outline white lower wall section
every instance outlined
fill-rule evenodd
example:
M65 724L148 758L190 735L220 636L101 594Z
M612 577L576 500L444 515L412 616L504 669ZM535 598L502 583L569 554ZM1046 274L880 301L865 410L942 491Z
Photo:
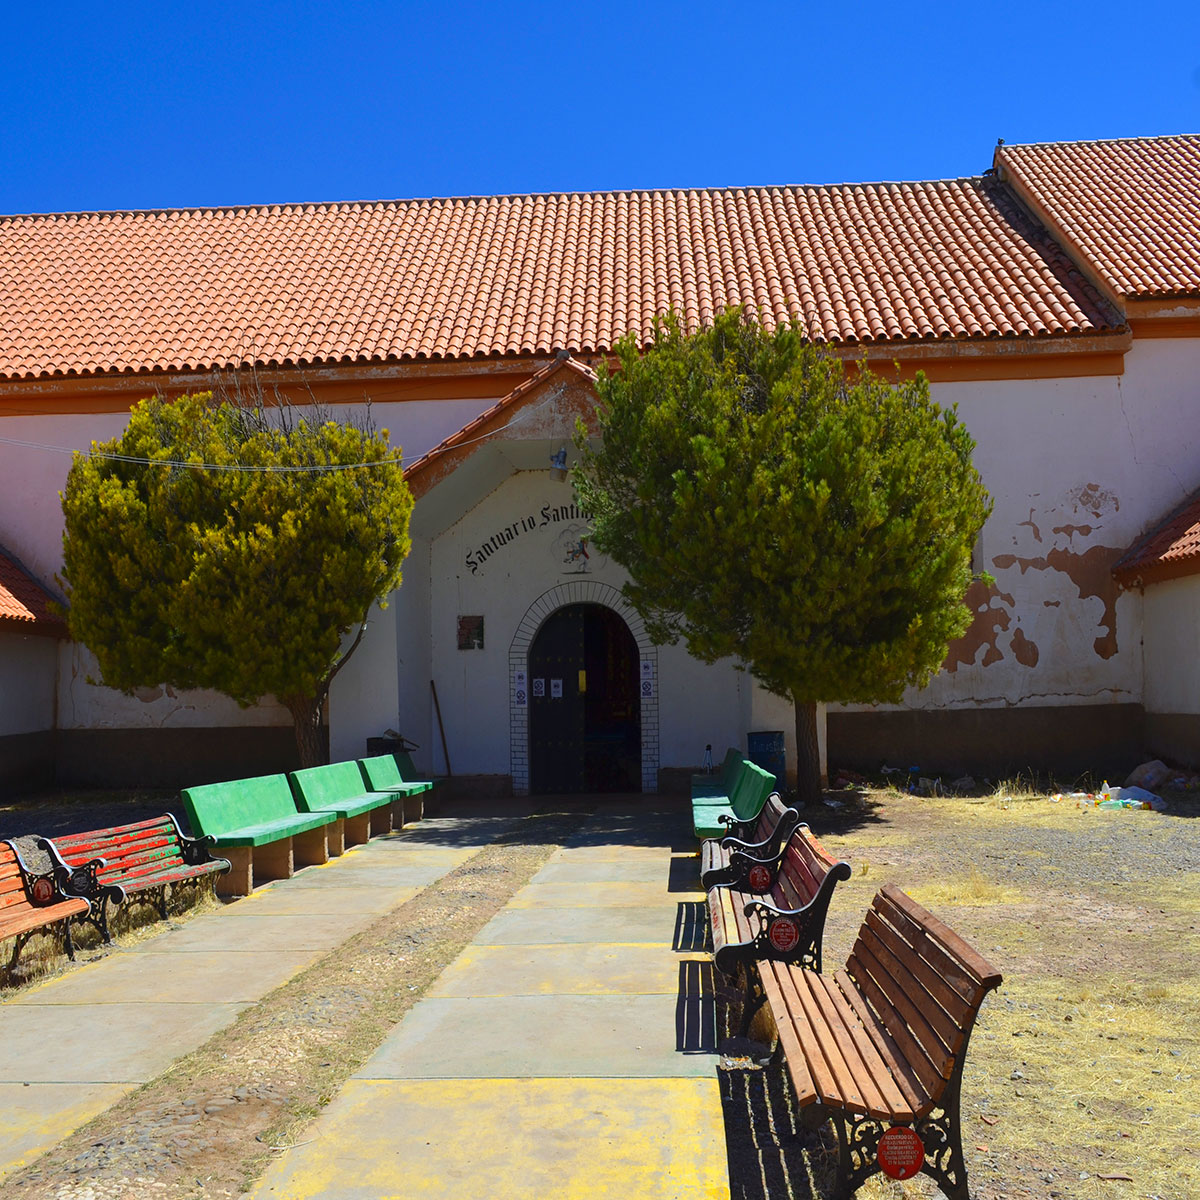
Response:
M0 634L0 736L39 732L54 729L55 681L59 642L52 638L5 632Z
M169 686L138 688L132 696L92 682L101 676L94 655L79 643L63 642L59 660L59 728L64 729L128 729L292 726L292 719L287 710L270 697L249 708L240 708L231 698L210 690L178 690Z
M1200 577L1194 576L1150 585L1145 589L1143 614L1144 630L1145 710L1150 713L1200 714L1200 611Z
M328 708L330 760L334 762L364 757L367 737L380 736L395 725L398 718L398 679L395 671L386 668L397 659L396 630L396 614L390 605L385 609L375 605L367 622L367 630L355 651L335 677L331 686ZM345 641L347 646L351 643L356 631L352 631Z

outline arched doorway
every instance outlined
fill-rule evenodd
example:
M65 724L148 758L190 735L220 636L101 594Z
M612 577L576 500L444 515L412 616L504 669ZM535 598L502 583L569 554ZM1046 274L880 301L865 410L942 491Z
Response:
M574 603L558 609L545 620L533 640L528 654L530 791L536 794L575 792L625 792L642 790L642 747L638 644L620 614L599 603Z

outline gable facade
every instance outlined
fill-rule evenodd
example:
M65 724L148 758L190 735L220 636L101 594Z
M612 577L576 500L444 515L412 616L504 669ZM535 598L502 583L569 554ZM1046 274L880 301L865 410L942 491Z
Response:
M333 687L328 738L335 759L363 754L366 739L394 728L420 744L418 765L504 791L530 787L530 658L543 625L568 608L599 630L597 608L618 614L637 649L637 782L647 791L762 730L791 733L790 711L728 663L705 668L678 647L650 647L620 598L621 568L578 549L587 525L549 462L594 403L593 372L623 333L650 338L654 315L672 306L694 327L731 302L750 304L767 320L798 319L815 340L884 369L925 370L938 403L954 404L978 443L976 463L996 503L976 554L995 585L971 589L974 622L929 688L894 706L837 707L828 713L828 760L835 766L921 765L932 771L1102 767L1154 749L1155 718L1171 718L1173 757L1198 761L1200 736L1176 695L1141 650L1151 612L1144 595L1112 575L1126 549L1200 484L1200 280L1186 246L1200 244L1200 138L1172 138L1066 147L1001 147L985 177L926 184L498 198L202 212L82 214L0 220L0 537L47 586L61 563L60 491L74 450L119 432L140 395L203 390L239 371L302 402L363 406L403 449L417 500L405 580ZM87 682L96 667L83 647L55 640L54 770L63 781L183 784L282 768L293 753L288 715L269 699L247 711L215 695L154 688L129 698ZM10 719L0 727L0 771L23 737ZM1138 224L1120 224L1136 194Z

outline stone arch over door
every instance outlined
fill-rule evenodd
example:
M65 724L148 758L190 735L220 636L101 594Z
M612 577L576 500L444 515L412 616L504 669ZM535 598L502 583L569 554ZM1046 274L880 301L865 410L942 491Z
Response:
M589 603L601 605L614 611L624 620L636 642L641 666L641 783L644 794L658 791L659 747L659 708L658 649L648 638L642 619L618 589L607 584L589 580L578 580L557 585L544 593L533 602L519 623L509 650L510 718L510 765L514 794L528 795L530 784L528 679L528 654L538 631L551 614L568 605ZM517 685L521 677L526 682L523 689Z

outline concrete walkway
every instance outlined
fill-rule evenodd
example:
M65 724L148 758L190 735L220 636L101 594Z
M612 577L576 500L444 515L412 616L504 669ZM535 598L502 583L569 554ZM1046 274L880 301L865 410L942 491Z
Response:
M467 1197L650 1200L728 1198L725 1141L717 1079L709 967L701 948L704 928L693 841L683 816L653 811L651 797L643 805L603 808L480 933L305 1134L307 1141L282 1155L252 1194L256 1200L366 1200Z
M5 1050L0 1066L0 1179L19 1168L234 1021L241 1011L461 863L511 825L513 818L441 819L424 820L398 834L359 846L321 867L307 868L289 880L271 883L232 905L206 913L141 943L108 951L103 958L31 987L0 1006L0 1032Z

